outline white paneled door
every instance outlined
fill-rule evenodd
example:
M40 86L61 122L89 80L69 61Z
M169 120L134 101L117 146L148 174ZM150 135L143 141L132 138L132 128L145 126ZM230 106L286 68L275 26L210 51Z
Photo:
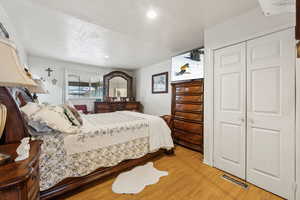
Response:
M295 128L295 68L294 31L287 30L247 42L247 116L248 120L247 127L247 181L283 197L288 198L289 191L292 187L292 183L294 178L295 162L295 145L294 147L295 136L294 132Z
M294 30L287 30L272 34L236 45L214 51L214 113L214 166L243 179L280 196L288 199L291 195L295 174L295 69L295 55L293 35Z
M245 54L246 50L245 43L244 43L222 49L216 51L214 56L215 84L215 100L214 105L215 111L215 132L214 159L215 166L245 180L245 133L246 129L245 122L245 101L246 97L245 88L245 69L246 65Z

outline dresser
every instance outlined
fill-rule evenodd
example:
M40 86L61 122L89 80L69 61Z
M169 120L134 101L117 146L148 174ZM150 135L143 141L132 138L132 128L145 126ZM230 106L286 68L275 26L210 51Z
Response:
M175 143L182 145L189 148L203 153L203 83L203 79L196 80L176 83L172 83L172 114L171 118L172 122L172 136Z
M0 200L35 200L39 199L40 192L39 181L39 161L41 141L32 141L30 144L31 148L30 151L30 155L28 159L22 161L14 162L10 162L4 165L0 165ZM17 155L16 150L19 144L9 144L7 145L0 145L0 152L6 154L11 155L13 160Z
M109 112L122 111L126 110L130 111L141 112L141 106L140 102L132 101L130 102L95 102L95 106L94 104L95 109L95 113L105 113Z

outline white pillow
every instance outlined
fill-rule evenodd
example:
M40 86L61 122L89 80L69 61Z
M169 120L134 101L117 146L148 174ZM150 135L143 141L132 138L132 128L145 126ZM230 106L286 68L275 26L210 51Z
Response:
M43 106L36 103L29 102L24 106L19 109L26 115L26 117L30 118L28 117L30 117L35 113L39 111Z
M48 126L53 129L61 132L70 134L74 133L78 130L76 127L72 126L72 124L69 120L64 113L64 109L62 107L58 106L45 106L37 112L31 116L31 120L38 121L42 123L44 123Z

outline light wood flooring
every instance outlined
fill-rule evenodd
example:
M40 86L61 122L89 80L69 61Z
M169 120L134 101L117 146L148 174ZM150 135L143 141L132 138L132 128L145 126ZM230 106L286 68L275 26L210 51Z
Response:
M140 193L136 195L126 195L114 194L111 190L111 186L114 180L113 178L67 198L67 200L280 200L281 198L252 185L246 190L219 177L223 174L223 172L214 168L208 166L202 163L202 159L199 153L177 146L175 152L176 156L164 156L154 161L155 167L160 170L168 171L169 175L161 178L158 183L147 187Z

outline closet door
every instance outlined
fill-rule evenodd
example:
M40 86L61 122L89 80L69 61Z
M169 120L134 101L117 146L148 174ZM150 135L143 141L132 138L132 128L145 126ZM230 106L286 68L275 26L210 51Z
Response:
M247 42L247 116L248 120L247 131L247 181L283 197L288 198L288 193L294 178L294 149L294 143L295 137L294 133L295 113L295 53L293 35L293 30L287 30Z
M215 94L214 110L215 114L214 127L214 166L243 179L245 179L245 121L245 76L245 64L246 60L245 49L246 51L245 42L237 45L214 51L214 60L215 86L214 90Z

